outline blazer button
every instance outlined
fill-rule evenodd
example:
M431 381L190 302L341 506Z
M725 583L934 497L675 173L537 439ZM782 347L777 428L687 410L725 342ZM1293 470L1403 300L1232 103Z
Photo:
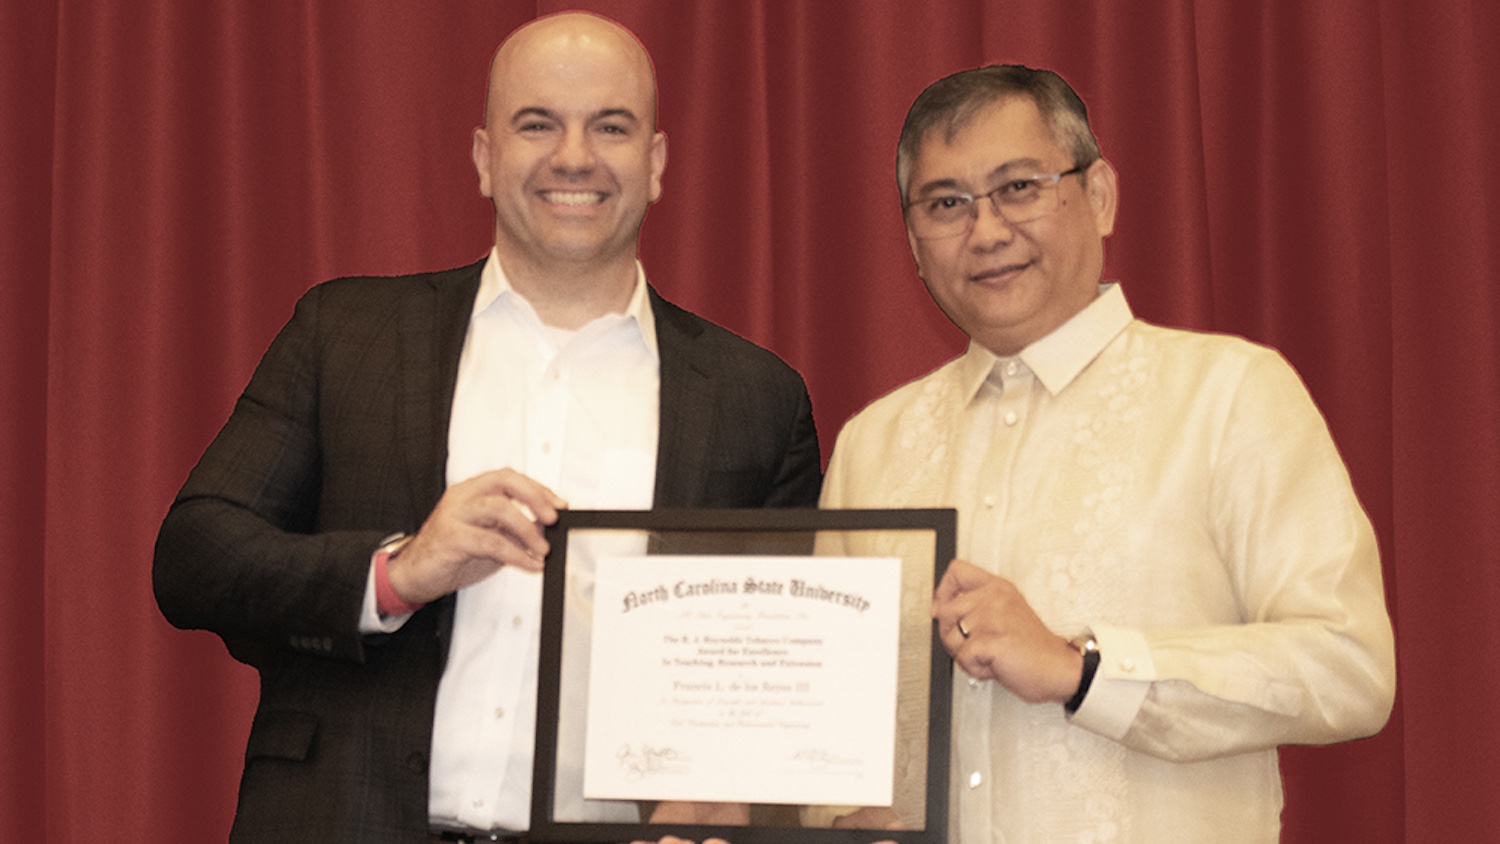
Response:
M428 760L426 754L419 752L413 752L406 758L406 767L414 774L421 775L427 773L428 767Z

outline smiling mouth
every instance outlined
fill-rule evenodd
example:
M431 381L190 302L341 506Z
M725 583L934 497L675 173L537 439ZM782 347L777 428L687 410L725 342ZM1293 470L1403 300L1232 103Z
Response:
M606 194L595 191L554 191L540 191L540 197L547 202L560 205L573 206L582 206L598 204L604 201Z
M982 271L969 276L971 281L982 282L1009 277L1031 266L1032 262L1015 263Z

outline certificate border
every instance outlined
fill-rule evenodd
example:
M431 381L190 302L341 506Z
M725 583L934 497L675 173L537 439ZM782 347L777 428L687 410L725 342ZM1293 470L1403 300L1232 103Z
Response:
M779 532L928 530L934 534L934 585L939 581L956 552L956 509L661 509L645 511L564 510L546 532L550 548L544 574L530 841L581 842L656 840L668 834L700 841L710 837L726 838L736 844L867 844L874 839L902 844L945 844L947 837L949 790L949 741L953 666L933 624L931 638L925 829L897 830L761 827L557 821L553 817L559 720L563 623L567 564L567 533L574 529L614 529L711 533L773 531Z

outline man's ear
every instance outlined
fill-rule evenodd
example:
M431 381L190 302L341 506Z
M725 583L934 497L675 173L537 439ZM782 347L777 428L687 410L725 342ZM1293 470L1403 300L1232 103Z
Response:
M651 141L650 157L651 165L651 176L649 190L649 201L653 203L658 200L662 192L662 179L667 161L667 135L663 132L657 131Z
M920 253L918 247L918 241L911 231L910 227L907 227L906 232L910 250L914 260L918 277L925 282L925 275L921 264Z
M1102 158L1095 161L1086 171L1086 193L1095 221L1100 238L1106 237L1113 232L1118 204L1118 181L1116 172L1108 162Z
M489 198L493 198L490 175L490 145L487 130L483 127L476 127L472 134L472 144L471 155L479 180L479 190L482 196Z

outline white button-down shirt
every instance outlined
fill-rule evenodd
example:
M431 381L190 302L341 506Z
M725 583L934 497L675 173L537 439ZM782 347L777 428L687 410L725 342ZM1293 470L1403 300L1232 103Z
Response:
M624 313L603 316L572 333L543 325L532 306L510 286L493 251L484 268L460 362L450 421L447 481L450 486L487 471L510 467L544 484L579 509L649 509L653 497L658 433L659 361L654 322L643 272L638 268L635 289ZM478 829L528 829L538 674L541 576L506 568L458 593L452 640L437 696L430 773L429 813L434 822ZM372 596L366 602L366 626L373 616ZM380 625L384 630L400 624L398 618Z

